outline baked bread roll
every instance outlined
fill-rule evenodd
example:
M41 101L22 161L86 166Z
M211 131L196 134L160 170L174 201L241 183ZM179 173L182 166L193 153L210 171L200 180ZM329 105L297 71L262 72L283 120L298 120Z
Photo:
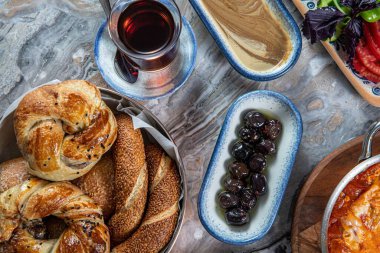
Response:
M5 191L15 185L20 184L26 180L30 178L30 174L27 171L28 167L29 167L27 162L26 161L26 160L21 157L19 158L14 159L1 163L0 166L0 179L4 179L5 180L0 180L0 193Z
M109 221L109 226L112 242L116 244L124 241L139 225L143 216L147 198L148 186L148 174L146 164L143 139L140 129L134 129L131 117L124 114L116 116L118 127L118 136L113 147L113 155L115 167L115 213Z
M110 153L106 153L101 159L88 173L72 182L82 190L86 194L94 200L100 207L102 209L105 220L107 221L114 211L115 206L114 199L114 168L112 156Z
M111 146L116 139L117 127L114 115L102 100L100 92L96 86L86 81L80 80L71 80L52 85L43 86L27 94L21 101L14 114L14 126L17 142L22 154L29 164L29 173L38 177L52 181L71 180L79 177L85 174L98 162L101 157Z
M158 252L162 250L171 239L177 223L179 213L180 183L180 178L175 164L171 158L166 155L164 151L153 145L146 146L146 153L149 176L149 195L147 211L141 225L135 233L124 242L112 249L112 253L129 253L133 252L140 253L140 252L149 253Z
M87 196L78 188L72 184L67 182L57 182L53 183L37 178L31 178L19 183L15 181L15 185L9 184L3 192L0 192L0 243L12 249L16 252L60 252L91 253L95 252L100 253L110 252L110 239L107 227L104 223L101 209ZM59 238L47 240L43 238L42 223L41 219L51 215L55 216L65 221L67 228ZM1 173L0 182L8 179L6 175L10 175L13 170L12 166L5 166L6 173Z

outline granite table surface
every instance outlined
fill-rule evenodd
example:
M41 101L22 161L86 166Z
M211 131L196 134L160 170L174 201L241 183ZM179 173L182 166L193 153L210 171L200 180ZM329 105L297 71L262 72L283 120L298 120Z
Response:
M244 78L231 67L187 0L177 0L182 13L190 22L197 38L198 52L195 70L186 85L170 96L144 103L163 123L175 139L184 162L187 179L188 192L186 217L180 234L172 252L291 252L290 243L290 234L293 212L297 194L305 178L319 161L334 149L354 137L363 134L371 122L379 117L380 113L378 109L370 105L359 96L320 44L311 45L304 38L302 53L295 67L284 76L274 81L258 83ZM304 131L302 143L278 216L269 233L259 242L245 246L230 246L218 241L208 234L202 226L197 216L197 199L203 176L208 164L228 107L240 95L258 89L265 89L277 91L287 96L295 103L302 115ZM98 0L0 0L0 115L4 112L8 105L28 89L54 79L87 79L102 87L107 87L99 72L94 60L93 48L96 32L105 18ZM301 17L290 0L282 0L300 26Z

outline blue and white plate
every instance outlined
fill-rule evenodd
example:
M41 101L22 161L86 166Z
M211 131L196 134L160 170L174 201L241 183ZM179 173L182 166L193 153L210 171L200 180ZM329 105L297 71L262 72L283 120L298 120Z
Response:
M195 36L191 27L187 20L183 16L182 21L182 29L179 41L179 46L177 56L170 65L161 70L147 72L143 71L139 71L139 76L137 82L132 84L127 82L118 75L114 66L114 60L116 52L116 47L110 37L108 31L107 23L105 21L101 26L96 36L94 52L95 50L95 60L101 74L107 83L114 89L120 93L129 97L139 100L144 100L155 99L172 93L179 89L188 79L194 68L196 59L197 47Z
M284 27L285 31L289 34L292 46L292 49L288 58L281 64L267 71L256 71L245 66L236 55L227 41L219 30L217 23L210 13L207 11L202 2L204 0L190 0L190 2L196 11L210 33L227 59L230 63L239 73L248 78L257 81L266 81L276 79L283 75L294 66L298 59L302 48L302 43L301 34L297 24L289 12L284 5L281 0L263 0L267 5ZM251 29L255 29L253 26Z
M302 120L299 112L295 106L289 99L282 95L271 91L254 91L246 94L237 99L231 106L228 111L207 170L202 185L198 199L198 212L201 222L207 231L217 239L226 243L238 245L243 245L252 243L262 238L270 229L275 219L281 203L293 166L302 136ZM250 213L250 222L242 226L231 226L226 223L223 210L219 207L217 198L218 194L222 191L224 178L227 172L227 166L233 160L230 151L231 146L238 140L238 133L239 129L242 125L244 114L250 110L256 110L263 113L271 118L279 119L283 126L282 134L277 141L277 153L268 160L268 165L264 173L266 176L268 184L266 194L258 199L256 206Z

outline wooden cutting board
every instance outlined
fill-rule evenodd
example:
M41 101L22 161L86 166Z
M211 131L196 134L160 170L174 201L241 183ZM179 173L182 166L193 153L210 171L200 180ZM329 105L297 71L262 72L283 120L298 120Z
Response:
M322 219L325 207L329 199L331 194L341 179L353 168L357 165L359 157L361 153L362 143L364 137L362 136L350 141L336 149L320 162L311 173L304 185L299 195L296 205L292 227L291 241L292 245L292 252L298 253L312 253L321 252L320 247L320 234ZM373 155L380 154L380 135L375 137L373 147Z

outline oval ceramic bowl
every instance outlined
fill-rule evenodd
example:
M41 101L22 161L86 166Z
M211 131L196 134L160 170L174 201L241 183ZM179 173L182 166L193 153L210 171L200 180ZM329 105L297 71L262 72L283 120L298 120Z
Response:
M347 62L347 59L343 59L337 50L336 50L334 45L328 42L323 41L321 42L333 59L340 69L360 95L369 103L374 106L380 107L380 89L379 84L376 84L358 75L350 66ZM293 2L301 13L303 16L308 10L312 10L316 8L318 0L293 0Z
M243 245L255 242L263 237L268 231L272 225L276 216L291 173L302 136L302 120L300 114L295 106L289 99L282 95L271 91L256 91L246 94L237 99L231 106L228 111L202 184L198 200L198 214L203 225L208 232L217 239L226 243L238 245ZM243 121L243 117L246 112L253 109L259 111L272 118L280 120L283 125L283 130L281 135L277 142L277 152L268 162L268 167L264 173L266 175L268 183L268 190L267 194L259 198L256 206L250 214L250 222L243 226L228 226L224 218L223 211L219 207L217 201L217 196L222 190L222 183L227 171L227 164L232 161L232 156L229 151L234 142L238 139L238 131Z
M206 11L202 3L202 0L189 0L208 30L215 40L221 50L230 63L239 73L248 78L257 81L266 81L275 79L283 75L294 66L298 59L302 48L302 43L300 31L294 19L284 5L281 0L264 0L267 4L274 15L284 26L290 37L292 46L292 50L289 56L285 62L269 71L263 72L255 71L244 66L235 55L226 41L218 30L213 17Z

